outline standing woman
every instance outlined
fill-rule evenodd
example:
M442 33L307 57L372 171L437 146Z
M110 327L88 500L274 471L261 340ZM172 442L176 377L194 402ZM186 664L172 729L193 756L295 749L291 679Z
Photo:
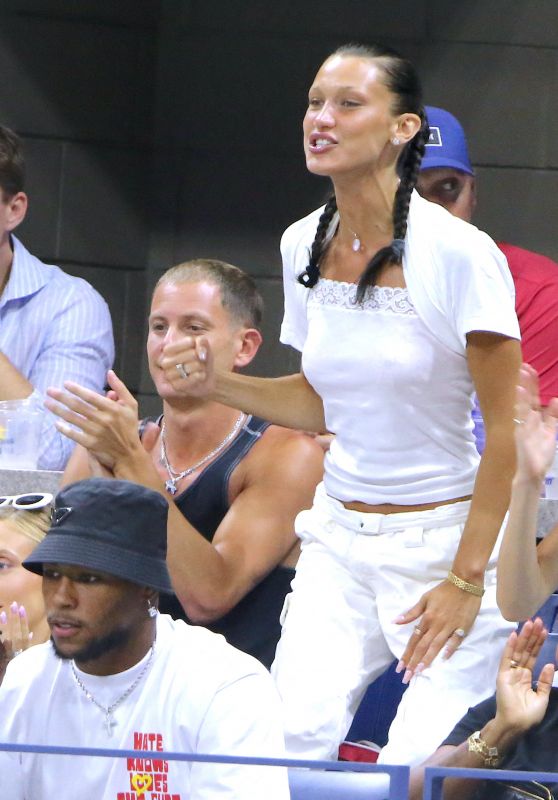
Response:
M312 509L299 514L296 527L303 549L283 617L283 630L273 669L284 702L287 749L291 756L334 758L365 688L397 656L403 681L410 682L380 758L385 762L417 762L435 749L468 707L491 693L503 644L511 628L498 613L495 600L494 547L508 503L514 459L512 428L514 386L520 358L512 282L504 259L488 236L413 193L428 130L418 78L411 64L389 49L349 45L336 51L321 67L310 90L303 142L309 171L332 178L334 193L324 208L293 224L282 237L285 301L282 341L302 351L302 373L278 379L248 378L214 371L211 350L203 338L188 337L166 348L164 362L168 379L184 394L203 394L287 426L335 434ZM474 388L487 423L487 445L479 468L470 418Z

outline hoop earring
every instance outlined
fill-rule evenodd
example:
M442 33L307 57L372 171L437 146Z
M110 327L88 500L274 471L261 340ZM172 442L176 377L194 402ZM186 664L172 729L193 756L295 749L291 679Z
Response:
M156 617L158 613L158 609L153 604L152 606L151 600L147 600L148 607L147 611L150 618L152 618Z

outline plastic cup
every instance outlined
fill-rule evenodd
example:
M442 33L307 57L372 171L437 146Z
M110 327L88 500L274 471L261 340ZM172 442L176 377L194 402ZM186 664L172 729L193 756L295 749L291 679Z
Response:
M0 468L7 469L36 469L39 455L42 412L35 402L28 399L18 400L0 401Z

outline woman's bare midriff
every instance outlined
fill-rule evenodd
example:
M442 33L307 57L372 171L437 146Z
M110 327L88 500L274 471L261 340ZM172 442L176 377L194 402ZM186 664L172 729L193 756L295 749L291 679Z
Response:
M413 512L429 510L445 505L466 501L471 499L471 495L429 503L413 505L407 505L385 504L373 505L358 501L343 502L344 507L351 510L363 513L370 513L389 514L407 512Z

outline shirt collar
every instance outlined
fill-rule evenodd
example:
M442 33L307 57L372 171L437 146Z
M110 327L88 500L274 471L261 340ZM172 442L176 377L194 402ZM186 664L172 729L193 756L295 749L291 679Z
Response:
M13 248L13 260L9 278L1 297L1 306L10 300L21 299L36 293L48 282L51 270L37 258L31 254L17 238L12 235L11 240Z

